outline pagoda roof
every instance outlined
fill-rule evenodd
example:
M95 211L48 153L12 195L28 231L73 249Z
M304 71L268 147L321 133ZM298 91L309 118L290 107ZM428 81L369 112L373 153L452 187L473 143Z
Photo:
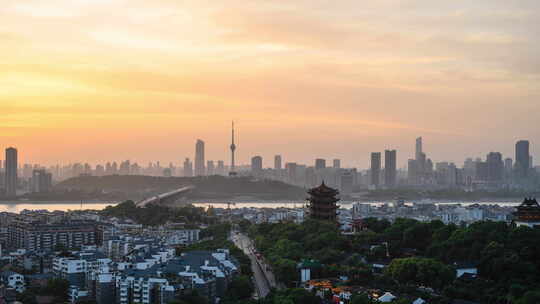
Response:
M317 187L313 188L308 191L308 193L313 194L333 195L337 195L339 192L338 190L327 186L323 181L321 185Z
M518 207L527 207L540 208L540 204L537 202L536 198L525 198L521 205Z

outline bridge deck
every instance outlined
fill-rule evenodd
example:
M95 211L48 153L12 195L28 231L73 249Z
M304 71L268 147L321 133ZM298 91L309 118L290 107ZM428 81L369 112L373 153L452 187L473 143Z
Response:
M157 202L161 201L162 200L188 191L194 188L194 186L187 186L168 192L164 193L145 199L138 202L135 204L139 207L143 207L150 203Z

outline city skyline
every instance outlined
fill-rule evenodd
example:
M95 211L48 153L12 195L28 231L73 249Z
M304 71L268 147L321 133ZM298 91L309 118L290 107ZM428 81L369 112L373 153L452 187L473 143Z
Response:
M116 158L145 162L152 159L179 160L192 153L192 142L198 138L205 139L208 157L226 159L230 119L238 121L238 160L246 164L253 154L283 154L285 158L305 162L317 157L340 158L350 167L366 164L371 150L398 149L398 163L403 165L411 153L410 140L422 135L433 158L454 161L492 151L513 155L510 143L523 138L539 143L540 134L533 114L540 112L538 19L539 3L535 1L495 1L434 3L426 0L387 0L369 3L347 0L331 4L325 1L270 2L257 0L250 5L234 0L225 3L193 1L124 1L53 0L53 5L33 0L23 1L6 0L0 9L2 54L0 107L4 115L0 127L0 146L18 146L22 158L41 163L86 160L93 162Z
M261 156L263 168L273 168L275 165L275 157L279 155L283 164L291 162L299 163L316 166L317 159L323 159L332 167L332 160L339 160L341 166L350 168L369 169L371 160L371 153L375 152L389 150L391 146L393 150L397 150L397 169L407 169L409 159L416 159L419 151L425 157L423 141L427 137L421 136L412 138L409 146L399 147L390 144L372 149L365 155L359 155L357 159L349 159L340 157L339 153L330 153L323 157L312 151L309 155L314 155L313 158L302 156L296 159L288 157L287 153L275 152L256 152L237 150L235 145L236 166L249 166L253 156ZM165 167L172 163L179 167L183 166L185 159L188 158L193 161L193 170L196 171L197 148L201 152L200 156L202 156L199 172L203 172L207 164L205 158L212 161L223 161L228 165L231 161L231 156L230 146L226 145L225 152L216 158L214 152L210 157L206 157L208 149L205 141L197 138L191 146L192 151L173 159L146 159L140 160L136 158L124 158L114 157L110 159L101 159L93 161L78 158L68 161L49 161L41 162L30 159L24 155L24 151L18 155L18 159L19 165L24 164L39 164L45 166L64 165L78 163L87 163L94 166L99 165L103 165L108 162L115 162L119 163L126 160L144 166L149 163L154 163L159 162ZM504 160L509 158L516 162L516 146L519 142L524 141L528 142L530 146L529 153L533 161L533 166L537 165L536 160L540 158L536 158L534 142L526 139L520 139L510 145L512 150L504 153L505 149L494 149L487 151L483 151L476 155L466 154L462 159L445 159L437 158L436 154L432 152L431 146L428 140L428 145L429 155L433 162L449 162L461 166L469 158L485 158L489 153L494 152L501 153ZM216 147L213 147L212 152L217 151ZM241 155L240 162L237 155ZM0 158L0 161L5 161L5 159ZM6 146L6 149L12 146ZM412 142L416 139L416 143ZM19 147L15 147L20 151Z

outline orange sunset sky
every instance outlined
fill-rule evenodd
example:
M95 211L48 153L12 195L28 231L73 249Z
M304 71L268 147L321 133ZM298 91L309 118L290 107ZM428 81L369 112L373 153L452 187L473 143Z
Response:
M193 157L195 140L200 138L206 141L208 159L229 159L230 121L234 119L238 127L238 156L241 163L247 163L252 155L262 155L269 166L273 154L283 154L284 160L311 163L315 157L340 158L345 166L368 167L369 152L398 148L398 166L402 168L413 154L415 136L423 136L427 154L436 161L454 161L461 164L465 157L485 156L489 151L498 151L513 159L513 146L517 139L529 139L535 160L540 158L536 145L540 140L540 0L466 0L444 1L422 0L386 0L368 1L346 0L58 0L1 0L0 13L0 148L16 146L22 162L53 164L77 161L98 162L128 159L145 164L149 161L179 162L185 157Z

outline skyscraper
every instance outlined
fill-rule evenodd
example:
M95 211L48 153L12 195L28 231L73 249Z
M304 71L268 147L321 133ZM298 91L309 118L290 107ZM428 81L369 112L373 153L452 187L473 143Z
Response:
M210 176L210 175L214 175L216 174L215 171L215 166L214 161L210 160L208 161L207 161L206 174Z
M326 160L324 159L319 158L315 160L315 169L320 170L325 169L326 167Z
M502 154L498 152L491 152L487 155L486 159L487 167L487 177L488 181L497 182L502 181L504 174L504 165L503 161Z
M397 154L396 150L385 150L385 185L388 187L392 187L396 185L397 165Z
M417 161L414 159L409 159L408 162L408 178L407 176L408 182L411 186L412 185L418 184L418 178L417 165Z
M530 165L529 164L530 159L529 148L529 141L525 140L521 140L516 143L515 150L515 162L516 174L518 178L523 178L527 177Z
M217 164L217 170L216 174L219 175L225 175L225 167L224 162L223 160L219 160Z
M288 178L288 182L292 184L296 184L298 182L297 179L298 175L297 173L298 167L297 163L286 163L285 168L287 170Z
M14 148L11 147L6 149L5 175L6 195L9 196L16 196L16 192L18 180L17 174L18 166L18 151Z
M51 188L52 184L52 174L48 172L44 169L35 169L32 174L31 183L31 191L34 192L40 193L49 192Z
M422 152L423 154L422 143L422 137L418 137L416 140L415 158L417 161L420 160L421 156Z
M371 185L378 186L379 184L380 175L381 167L381 153L379 152L374 152L372 153L371 154Z
M333 162L333 168L336 169L340 169L341 167L341 163L340 159L334 159Z
M512 172L513 168L513 162L512 158L507 158L504 160L504 164L505 172L506 174L510 174Z
M198 139L196 143L195 160L195 176L204 176L205 174L205 144L203 140Z
M259 176L262 172L262 166L263 168L262 161L263 161L261 156L253 156L251 160L251 170L253 175L255 176Z
M281 170L282 168L282 159L281 155L275 155L274 160L274 169L277 170Z
M185 177L189 177L193 176L193 163L191 162L189 158L186 158L183 164L183 174Z

